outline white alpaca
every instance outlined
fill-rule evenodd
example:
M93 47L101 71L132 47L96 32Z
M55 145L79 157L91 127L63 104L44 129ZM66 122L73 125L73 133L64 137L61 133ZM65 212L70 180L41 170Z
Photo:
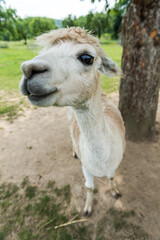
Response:
M24 62L21 67L24 74L20 83L20 89L23 94L28 96L29 101L34 105L43 107L52 106L68 106L68 115L72 140L75 153L82 162L82 169L86 181L85 185L87 188L87 198L84 210L84 214L90 216L92 211L92 194L94 187L94 176L100 177L107 176L111 183L111 191L114 197L120 196L113 179L116 171L123 157L125 145L125 131L123 121L119 110L108 99L105 95L101 93L101 86L99 76L99 71L109 76L112 76L121 73L115 62L108 58L100 47L98 40L83 29L79 28L68 28L55 30L41 36L37 39L40 45L44 47L43 51L38 56L31 60Z

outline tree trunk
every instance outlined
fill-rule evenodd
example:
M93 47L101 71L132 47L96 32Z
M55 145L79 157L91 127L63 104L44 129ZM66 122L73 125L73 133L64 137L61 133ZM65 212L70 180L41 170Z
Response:
M24 37L25 42L24 43L26 46L27 44L27 39L28 38Z
M155 130L155 122L158 100L160 77L160 0L131 0L131 2L122 23L122 37L123 45L122 68L123 74L120 84L120 97L119 108L122 114L125 123L127 139L135 141L140 140L150 139L154 136Z
M100 40L101 36L101 29L102 28L98 27L98 37Z

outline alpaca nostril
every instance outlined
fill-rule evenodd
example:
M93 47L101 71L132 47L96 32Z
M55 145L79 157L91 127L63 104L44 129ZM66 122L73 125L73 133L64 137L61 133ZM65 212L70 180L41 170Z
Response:
M48 69L41 70L37 70L33 69L31 73L31 76L38 74L43 73L48 71Z
M30 61L25 61L23 64L22 62L21 69L25 77L26 78L28 79L32 77L33 75L43 73L49 70L49 69L48 65L44 62L36 60L28 60Z

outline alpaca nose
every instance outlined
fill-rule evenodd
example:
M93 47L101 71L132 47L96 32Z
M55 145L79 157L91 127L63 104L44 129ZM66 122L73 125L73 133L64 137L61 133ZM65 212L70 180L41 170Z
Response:
M30 61L26 61L21 64L21 69L23 73L25 78L27 79L31 78L34 74L39 74L45 72L49 70L49 68L47 64L47 63L44 62L39 60L40 61L36 60L28 60Z
M21 67L23 74L22 78L19 85L19 88L23 95L30 95L41 96L49 94L54 92L58 90L57 89L55 86L54 87L51 81L52 77L52 72L50 67L49 69L49 63L46 62L39 59L33 59L22 63Z

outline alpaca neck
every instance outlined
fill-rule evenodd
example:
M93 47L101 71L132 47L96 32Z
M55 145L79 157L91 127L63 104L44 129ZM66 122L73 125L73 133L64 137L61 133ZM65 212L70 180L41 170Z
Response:
M82 136L83 134L84 139L90 143L96 139L100 140L99 144L102 140L104 135L105 135L106 129L104 117L103 112L101 98L101 91L100 80L99 83L98 89L97 89L95 94L84 104L80 106L72 108L74 110L80 129Z

